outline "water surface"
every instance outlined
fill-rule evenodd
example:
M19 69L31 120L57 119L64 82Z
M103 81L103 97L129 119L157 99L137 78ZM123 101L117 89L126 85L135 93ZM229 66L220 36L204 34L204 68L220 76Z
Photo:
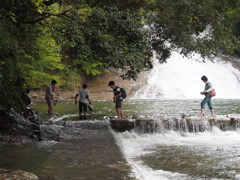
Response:
M165 131L164 133L144 134L139 134L133 131L131 132L118 133L107 129L86 129L63 127L63 132L60 142L50 141L46 141L38 143L14 144L0 144L0 168L5 168L15 170L20 169L32 172L38 175L41 179L66 180L77 180L84 179L88 180L101 179L137 179L141 180L178 179L240 179L240 130L223 132L216 128L211 131L202 133L189 133L170 131ZM195 100L126 100L123 104L123 108L125 116L130 116L134 115L155 117L165 115L172 116L191 115L195 115L199 113L199 105L201 100L197 99ZM64 117L77 117L78 109L77 105L70 101L68 102L59 102L54 108L55 116L50 118L47 114L47 107L45 103L34 103L31 107L35 109L45 119L60 120ZM92 123L101 121L104 122L104 116L116 116L113 101L93 101L94 111L90 112L92 116ZM217 114L225 115L228 114L240 114L240 100L213 99L213 103ZM206 115L210 115L208 109ZM124 157L128 163L125 162Z

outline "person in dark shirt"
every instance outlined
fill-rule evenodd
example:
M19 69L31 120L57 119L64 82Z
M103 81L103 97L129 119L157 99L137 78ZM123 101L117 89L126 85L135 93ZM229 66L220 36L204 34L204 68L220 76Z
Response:
M116 86L114 81L109 81L108 85L113 89L114 96L113 97L114 101L116 105L115 105L119 121L120 120L124 119L123 118L122 103L123 99L121 89L119 86Z

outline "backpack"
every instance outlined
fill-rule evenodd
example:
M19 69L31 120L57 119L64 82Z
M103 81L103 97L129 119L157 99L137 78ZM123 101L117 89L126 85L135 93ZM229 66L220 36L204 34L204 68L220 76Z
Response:
M122 95L123 99L127 98L127 95L126 91L122 88L120 88L121 90Z

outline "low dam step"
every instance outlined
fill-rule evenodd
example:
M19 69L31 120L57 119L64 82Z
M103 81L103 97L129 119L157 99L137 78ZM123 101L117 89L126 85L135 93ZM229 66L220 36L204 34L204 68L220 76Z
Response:
M163 132L167 130L170 130L186 132L199 132L210 131L213 127L217 127L223 131L233 130L237 130L240 126L240 115L233 115L231 116L230 115L226 116L206 117L191 116L173 117L169 116L149 117L127 117L123 120L119 120L115 117L105 117L105 119L109 121L111 128L119 132L129 131L133 130L139 132L146 133Z

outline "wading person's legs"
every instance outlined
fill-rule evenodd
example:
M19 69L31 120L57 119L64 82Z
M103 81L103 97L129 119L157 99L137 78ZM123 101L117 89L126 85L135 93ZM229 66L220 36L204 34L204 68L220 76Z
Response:
M208 96L204 96L206 97L202 100L201 105L201 110L199 116L204 116L204 114L205 106L208 101Z
M79 114L82 115L83 114L83 110L82 112L83 108L83 103L81 102L79 102Z
M85 115L87 115L87 103L83 103L84 116Z
M52 115L52 102L50 98L46 98L45 100L46 100L48 107L48 115Z
M216 116L214 110L213 105L212 107L211 96L207 102L209 108L211 113L211 116L214 117Z
M122 100L123 99L117 99L116 102L116 109L118 117L119 120L123 119L123 112L121 108Z

